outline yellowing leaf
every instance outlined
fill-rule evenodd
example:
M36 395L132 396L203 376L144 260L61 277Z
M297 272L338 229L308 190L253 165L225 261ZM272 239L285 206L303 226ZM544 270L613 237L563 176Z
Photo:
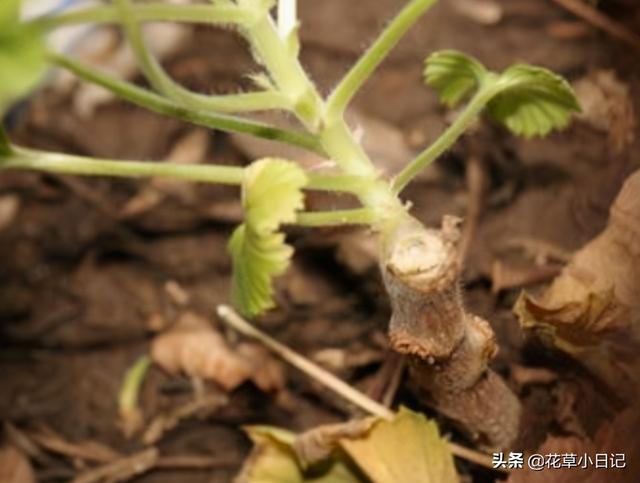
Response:
M235 483L363 483L350 470L345 463L339 460L331 461L312 472L305 474L299 464L293 449L295 434L281 429L261 426L245 428L254 444L253 451L246 461L240 474L236 479Z
M525 137L546 136L551 130L564 128L568 124L572 112L581 110L571 87L565 79L544 68L521 64L508 68L500 77L499 82L505 86L498 95L491 100L488 106L489 115L510 129L514 133Z
M453 107L477 90L488 72L481 63L474 58L453 50L445 50L431 54L425 62L424 77L426 83L437 91L442 102L449 107Z
M445 440L440 437L436 423L419 414L403 408L392 421L378 421L366 435L354 439L346 438L340 440L340 445L369 478L374 483L404 483L409 482L432 483L454 483L459 481L454 465L453 457Z
M392 421L370 418L317 427L298 436L285 430L264 426L246 428L255 446L236 483L299 483L304 482L327 483L455 483L459 481L447 442L440 437L436 424L423 416L403 408Z
M293 253L293 249L285 243L285 237L278 230L282 224L295 221L297 211L303 207L303 196L302 189L307 182L307 178L303 170L295 163L280 159L269 158L257 161L247 168L243 185L243 203L246 221L235 230L229 242L229 247L233 262L233 293L234 303L242 313L248 316L254 316L274 306L273 297L272 279L285 271Z

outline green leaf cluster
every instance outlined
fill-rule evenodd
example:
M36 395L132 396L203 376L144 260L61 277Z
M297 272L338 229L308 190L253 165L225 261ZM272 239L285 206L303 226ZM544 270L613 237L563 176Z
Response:
M245 213L245 222L236 229L232 235L229 244L233 265L233 297L235 306L246 316L254 316L274 307L272 279L285 271L293 253L293 248L285 243L285 235L279 231L282 224L295 222L296 213L303 208L304 197L302 189L307 183L307 177L302 168L290 161L273 158L266 158L253 163L246 169L242 187L242 200Z
M11 102L23 95L37 84L46 67L45 60L45 54L44 33L41 28L33 24L24 23L20 21L20 0L1 0L0 5L0 113L7 109Z
M565 79L544 68L525 64L516 64L499 74L489 71L476 59L456 51L448 50L432 54L427 58L424 71L425 82L436 89L442 102L452 108L475 93L490 94L485 110L490 117L502 124L515 134L528 138L536 136L545 136L554 129L564 128L569 122L571 114L580 110L579 104L571 87Z

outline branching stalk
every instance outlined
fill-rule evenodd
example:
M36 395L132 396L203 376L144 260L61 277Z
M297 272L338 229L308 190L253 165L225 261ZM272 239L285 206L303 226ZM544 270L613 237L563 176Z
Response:
M54 63L70 71L80 78L101 86L127 101L145 108L154 112L173 117L198 125L227 132L233 132L247 134L266 139L283 142L294 145L325 156L325 152L316 136L305 132L288 130L240 117L226 114L219 114L187 108L131 83L119 80L98 71L65 55L50 53L48 58Z
M124 29L130 44L138 60L142 70L154 89L186 107L197 110L212 111L223 113L237 113L273 109L288 109L289 105L286 97L277 92L263 92L228 95L205 95L192 92L176 83L165 71L157 61L146 46L141 29L135 16L133 6L129 0L116 0Z
M281 39L273 20L268 14L264 18L243 32L251 44L253 50L259 61L265 65L274 81L280 92L287 96L297 116L310 132L316 132L320 124L323 108L323 101L297 58L293 57L285 39Z
M367 51L351 69L339 84L329 98L327 105L327 119L331 120L342 116L350 101L366 81L403 36L437 0L413 0L396 16Z

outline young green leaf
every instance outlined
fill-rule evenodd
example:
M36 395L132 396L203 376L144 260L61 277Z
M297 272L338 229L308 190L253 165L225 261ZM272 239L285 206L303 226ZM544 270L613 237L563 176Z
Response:
M243 185L243 205L245 212L245 222L234 231L229 243L233 264L233 295L235 304L244 315L254 316L274 306L273 298L272 279L285 271L293 253L293 248L286 244L284 234L278 231L282 224L295 221L297 212L303 208L303 197L302 188L307 184L307 178L303 170L295 163L281 159L267 158L255 162L246 169Z
M45 57L44 34L41 28L34 25L20 22L19 17L20 0L1 0L0 5L0 113L4 111L9 105L13 101L35 86L45 69Z
M424 76L425 82L437 91L441 101L449 107L455 107L459 102L473 94L479 87L487 75L487 71L481 63L474 58L453 50L446 50L433 53L427 59L425 63Z
M544 136L554 129L561 129L568 124L572 112L581 110L570 84L561 77L544 68L523 64L515 65L498 74L489 71L476 59L456 51L448 50L434 53L427 58L424 73L426 83L436 89L442 102L451 107L456 106L459 102L472 95L483 96L482 102L488 115L502 124L514 133L525 137Z
M571 86L565 79L544 68L522 64L518 64L509 68L502 73L498 81L499 85L503 86L500 91L488 104L487 111L490 116L504 125L514 133L526 137L545 136L554 129L564 128L569 122L572 112L581 110Z

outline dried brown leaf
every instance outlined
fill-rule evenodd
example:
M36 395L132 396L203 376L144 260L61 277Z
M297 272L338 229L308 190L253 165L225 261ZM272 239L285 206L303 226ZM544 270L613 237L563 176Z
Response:
M235 350L231 349L223 337L212 326L207 320L191 312L185 312L173 328L153 339L151 349L151 356L158 365L171 374L185 373L189 376L198 377L215 382L228 391L232 390L247 381L251 380L264 391L277 391L283 388L285 383L284 370L279 362L273 359L265 349L258 345L250 343L240 344Z
M28 459L24 454L11 446L0 448L0 482L5 483L35 483L36 481L34 472Z
M631 398L640 384L640 301L638 295L640 291L640 170L628 178L611 209L608 226L602 233L577 252L569 264L541 297L535 298L525 294L521 295L514 309L523 327L535 333L548 343L574 356L623 397Z
M157 206L169 195L173 196L187 202L194 200L194 183L164 178L152 178L147 184L120 209L119 215L120 219L129 219L142 215ZM209 135L206 130L194 130L178 140L164 162L178 164L197 164L202 162L207 154Z
M364 437L378 420L373 417L353 420L343 423L325 425L314 428L299 435L293 443L293 447L299 462L305 468L312 466L329 457L338 445L341 439L346 438L352 439L357 438Z
M637 433L640 428L640 411L634 408L618 414L613 421L602 426L592 441L576 437L550 437L535 452L542 455L555 454L574 454L580 457L586 455L594 459L596 454L607 454L608 459L624 453L626 468L596 468L594 464L586 468L558 468L535 471L528 469L513 471L507 483L599 483L603 482L612 483L635 483L640 473L640 441L637 437Z
M20 201L19 197L15 195L8 194L6 195L0 196L0 231L3 231L11 225L15 219L20 207Z
M616 75L614 71L608 70L599 70L576 83L575 88L582 107L581 118L597 129L609 134L609 142L613 149L618 152L629 146L634 141L636 134L636 118L633 107L634 105L629 86L623 83Z
M454 0L453 6L458 13L482 25L494 25L498 23L502 20L504 14L502 6L498 3L492 0Z

